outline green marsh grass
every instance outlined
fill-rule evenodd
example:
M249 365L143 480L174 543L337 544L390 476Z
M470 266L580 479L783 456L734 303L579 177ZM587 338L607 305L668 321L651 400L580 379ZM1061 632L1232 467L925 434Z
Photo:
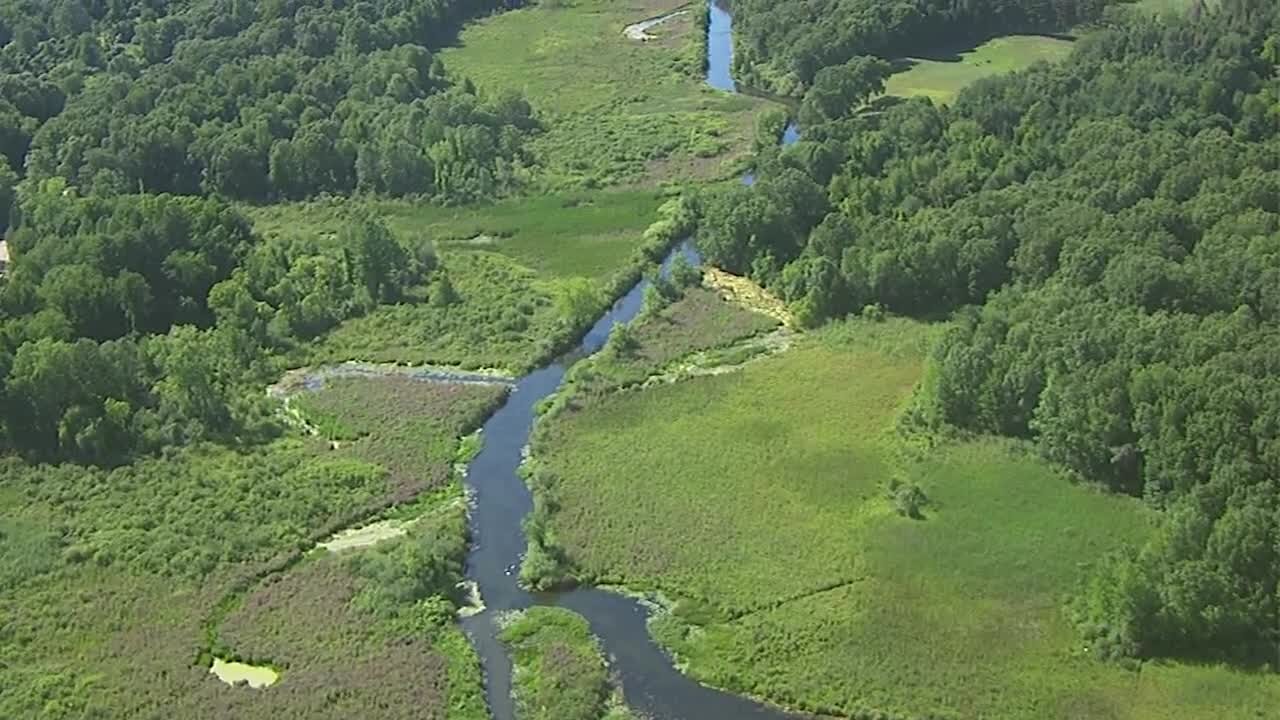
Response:
M631 332L634 348L622 354L607 352L593 359L588 366L574 372L572 390L590 394L597 394L641 383L673 362L696 352L728 348L736 342L775 329L779 323L772 318L746 309L723 298L713 290L701 287L686 288L679 298L651 314L637 318Z
M903 717L992 718L1003 720L1156 719L1229 720L1269 717L1280 698L1276 677L1213 666L1149 662L1136 671L1097 660L1065 616L1065 600L1103 552L1142 541L1151 530L1151 513L1135 501L1075 484L1016 443L983 439L935 440L932 449L903 452L896 425L926 367L926 351L941 326L892 319L837 324L803 337L793 349L728 375L694 379L611 396L550 418L534 458L551 481L556 503L546 525L579 573L589 579L663 591L675 604L651 625L656 638L674 652L681 667L703 683L812 712L841 716L874 711ZM893 479L917 484L929 498L918 521L897 514L886 492Z
M459 436L474 429L503 389L475 385L456 391L423 383L407 386L334 382L303 400L304 411L331 418L325 425L348 442L335 451L321 438L290 436L243 450L202 444L109 470L70 465L33 466L12 458L0 458L0 579L23 581L0 583L0 718L137 717L315 719L360 717L376 702L383 717L487 718L478 662L470 645L452 622L417 633L408 644L402 620L392 630L357 614L348 602L356 582L338 561L412 540L437 548L460 570L465 543L465 517L457 485L448 482L448 469L458 452ZM415 497L422 503L409 537L340 556L302 554L337 529L378 516L389 504ZM208 673L212 656L283 669L280 683L260 692L229 688ZM442 597L426 606L446 609L450 601Z
M697 44L697 22L676 21L654 28L658 41L638 42L622 36L624 26L683 6L681 0L643 0L637 3L617 3L606 0L565 0L533 4L486 18L465 28L457 46L441 53L452 74L470 78L485 91L518 90L525 95L543 120L547 131L531 144L542 167L540 182L551 188L570 188L722 177L730 173L733 159L749 150L754 113L765 104L761 100L710 90L698 73L689 73L689 47Z
M608 713L618 712L609 707L610 689L607 667L597 641L590 631L587 621L572 611L550 607L534 607L507 617L499 637L511 652L514 666L514 692L520 720L600 720ZM612 719L628 715L609 714Z
M559 510L552 515L552 529L578 570L588 579L661 589L672 595L711 603L724 615L738 615L773 606L795 596L847 581L859 575L863 551L853 535L858 527L881 511L878 486L887 474L890 457L883 430L910 394L922 361L887 360L871 352L851 353L811 341L806 347L749 365L738 372L609 396L559 416L544 429L536 458L552 479Z
M488 204L447 207L402 200L330 200L246 208L257 230L266 235L336 236L345 219L358 212L371 212L381 217L398 236L405 238L424 236L432 239L447 258L452 252L486 252L504 255L548 280L575 277L602 280L624 265L646 227L653 222L663 197L652 189L554 193L509 199Z

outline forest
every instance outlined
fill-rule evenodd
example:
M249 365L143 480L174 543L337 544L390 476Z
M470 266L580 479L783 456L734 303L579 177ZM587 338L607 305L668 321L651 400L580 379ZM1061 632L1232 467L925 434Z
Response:
M5 0L0 6L0 152L9 168L0 167L0 188L24 175L35 181L58 177L82 194L103 196L134 192L219 195L234 199L265 201L357 192L431 197L454 202L483 199L509 191L519 183L526 156L521 143L538 128L527 103L512 93L482 100L470 83L452 83L432 49L451 38L464 20L502 7L500 3L415 0L349 3L326 0L277 0L270 2L195 0L174 3Z
M410 0L389 3L196 1L179 3L4 0L0 9L0 217L14 262L0 290L0 442L34 460L116 464L140 454L204 439L253 443L275 433L256 391L284 352L382 303L410 300L447 306L454 298L447 276L428 279L440 263L429 239L398 240L377 217L361 216L347 220L338 236L262 240L231 202L287 200L327 194L409 195L443 203L490 199L515 189L525 157L521 142L538 127L528 103L511 93L483 100L470 82L453 83L429 47L449 40L463 21L498 5Z
M853 59L840 82L817 80L804 98L804 140L761 159L756 186L703 196L699 244L713 263L751 276L785 297L805 324L852 314L875 318L885 311L924 318L956 314L957 322L935 350L935 366L916 409L916 422L937 428L1032 439L1045 457L1114 491L1141 497L1164 513L1159 535L1139 550L1117 553L1095 571L1073 599L1072 612L1096 653L1113 658L1187 657L1255 664L1275 661L1280 625L1280 370L1275 352L1280 331L1280 7L1261 0L1226 0L1215 11L1158 19L1136 13L1080 40L1070 62L978 82L948 108L917 100L859 110L881 78L872 61ZM831 92L845 93L844 114L827 116Z

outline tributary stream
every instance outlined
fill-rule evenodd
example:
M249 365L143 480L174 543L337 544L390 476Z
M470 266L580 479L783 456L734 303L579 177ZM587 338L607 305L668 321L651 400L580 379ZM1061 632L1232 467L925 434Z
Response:
M578 348L564 359L527 374L517 382L505 405L483 425L484 448L468 467L467 482L475 500L471 518L472 544L466 567L467 577L478 585L486 610L463 621L463 626L474 643L485 670L487 700L494 720L515 720L511 660L497 637L497 614L541 604L565 607L585 617L601 644L621 685L627 705L641 716L655 720L780 720L797 717L739 696L705 687L678 671L667 654L652 641L647 629L648 608L633 598L588 586L566 592L533 594L518 585L519 563L527 545L521 522L533 507L530 492L517 471L535 419L536 404L558 389L571 362L600 350L614 325L631 321L639 311L647 281L640 281L591 327ZM721 90L737 92L731 73L732 19L727 11L712 0L708 42L707 83ZM683 253L696 264L699 258L688 241L666 258L662 271L666 272L676 254ZM793 142L799 134L789 126L783 142Z

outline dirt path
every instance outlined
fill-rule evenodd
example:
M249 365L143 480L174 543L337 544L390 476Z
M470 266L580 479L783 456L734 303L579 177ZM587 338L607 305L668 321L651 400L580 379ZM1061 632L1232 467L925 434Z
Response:
M678 10L673 12L626 26L623 30L623 34L629 39L637 41L644 42L657 39L657 36L649 34L648 30L662 23L679 16L687 14L689 10Z

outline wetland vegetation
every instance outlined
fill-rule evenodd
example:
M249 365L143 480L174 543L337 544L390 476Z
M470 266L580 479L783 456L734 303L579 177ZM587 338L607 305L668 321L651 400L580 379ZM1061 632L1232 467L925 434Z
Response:
M1280 14L1267 0L736 1L729 10L674 0L493 2L430 0L0 1L0 222L8 264L0 268L0 717L575 719L786 716L781 709L846 718L1258 719L1280 707L1280 471L1276 341L1280 180ZM531 596L515 584L539 589L607 584L646 601L592 589ZM492 455L478 455L485 418L503 431ZM670 14L640 34L624 28ZM463 480L469 461L490 475Z

